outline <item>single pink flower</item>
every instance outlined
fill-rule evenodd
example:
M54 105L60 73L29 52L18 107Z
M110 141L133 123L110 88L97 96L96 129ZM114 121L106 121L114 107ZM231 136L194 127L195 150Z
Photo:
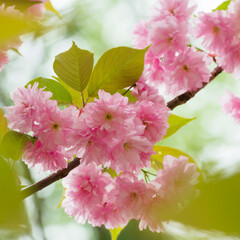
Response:
M161 140L166 133L169 126L168 121L168 115L169 117L168 109L163 98L162 99L162 104L156 104L153 102L144 100L142 101L137 102L135 109L137 117L141 120L145 128L143 136L145 137L153 144Z
M194 185L198 183L199 172L197 172L197 166L193 163L188 163L188 157L182 156L178 158L169 155L165 155L163 162L164 169L158 171L156 179L151 183L157 183L157 187L158 195L169 202L172 202L176 204L179 202L183 202L185 199L189 199L195 194L195 190Z
M202 43L205 48L209 51L213 52L219 55L223 54L225 51L225 47L232 43L234 33L233 29L231 25L230 18L227 14L226 11L216 11L211 13L206 13L200 12L198 17L197 17L195 21L194 34L197 38L202 38Z
M118 131L120 126L124 125L125 118L127 118L128 114L127 108L128 102L128 98L123 96L119 93L116 93L112 95L102 90L99 90L98 95L99 95L99 99L95 99L95 101L91 103L88 103L83 110L82 116L86 121L87 125L91 128L98 128L101 130L114 131Z
M117 206L121 207L121 214L124 219L128 222L129 220L134 219L139 220L148 206L152 199L152 196L156 193L154 189L151 184L146 184L143 180L139 180L136 176L128 172L124 172L121 176L117 178L114 188L110 193L115 194L114 198Z
M120 171L125 171L126 169L131 172L132 171L140 172L142 167L150 167L150 162L149 157L154 153L152 149L152 144L144 137L140 135L136 134L132 134L130 128L129 130L129 134L118 138L111 148L111 153L112 157L111 162L111 167L118 173L122 172Z
M66 153L64 148L56 145L49 148L47 143L44 144L38 140L37 139L34 143L34 144L30 141L25 145L24 149L23 160L29 167L33 167L36 165L40 167L40 170L45 171L53 171L67 167L67 159L69 159L69 157Z
M85 223L86 219L91 219L92 210L94 212L97 206L103 204L103 202L107 186L111 185L113 181L110 175L106 173L102 173L102 168L99 166L97 166L93 163L87 164L89 165L82 164L71 172L67 177L63 179L63 185L65 189L65 197L62 203L66 213L71 216L74 216L78 222Z
M34 84L31 88L31 85L28 85L27 88L21 87L16 90L11 94L11 98L16 106L10 106L5 108L7 112L6 117L9 121L8 127L13 129L18 130L23 133L27 133L32 131L34 124L35 126L35 121L39 122L39 120L45 112L50 111L57 108L57 101L48 99L52 96L52 92L43 91L43 89L38 89L38 83L34 83Z
M151 21L156 22L154 21L159 21L164 20L167 18L172 17L176 18L177 21L182 23L183 22L188 22L196 6L191 3L191 1L187 0L167 0L169 1L162 0L158 0L155 4L153 10L151 18Z
M61 111L59 109L55 109L52 111L48 111L44 112L40 119L39 118L38 124L34 126L33 131L40 141L44 142L48 142L48 146L57 144L59 145L68 146L69 138L73 130L72 128L73 124L73 118L72 111L71 111L67 108Z
M211 75L210 69L206 66L211 63L211 58L204 53L199 51L195 51L193 48L189 48L182 52L181 52L176 56L174 61L169 61L168 64L166 63L167 68L166 75L166 79L167 79L165 83L168 88L169 93L177 94L181 93L185 91L193 91L201 87L204 82L208 82Z
M189 40L186 35L187 33L185 26L186 25L179 25L179 24L176 19L172 18L163 21L155 22L151 25L151 29L149 31L149 43L151 44L151 48L154 55L160 57L164 57L173 58L175 52L177 52L186 48Z
M225 51L223 54L218 56L217 58L217 62L219 66L223 67L224 70L230 73L231 73L235 74L239 79L240 69L240 38L239 41L236 41L232 44L228 46L226 46Z

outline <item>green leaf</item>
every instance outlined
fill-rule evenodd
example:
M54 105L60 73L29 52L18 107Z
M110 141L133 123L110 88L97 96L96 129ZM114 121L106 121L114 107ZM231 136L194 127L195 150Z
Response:
M198 197L192 200L186 208L182 212L175 216L173 220L178 221L184 224L204 230L211 231L220 231L229 234L236 235L240 236L240 209L239 205L240 201L240 193L239 189L240 179L240 175L239 173L233 176L227 177L225 173L221 173L217 176L211 177L212 181L205 183L202 181L199 186L200 191Z
M172 114L171 114L168 119L169 127L167 131L167 134L162 138L165 139L169 137L179 130L179 129L193 120L197 118L190 118L192 119L185 118Z
M0 143L1 143L3 136L9 131L8 127L8 123L6 118L4 116L4 112L0 107Z
M55 9L50 1L48 1L44 3L45 9L54 13L61 19L62 19L62 17L59 12Z
M83 92L87 85L92 71L94 59L93 58L93 54L87 50L83 50L77 47L77 45L73 41L72 47L67 51L60 54L55 57L55 60L53 66L55 72L59 78L72 88L80 92Z
M108 92L112 92L113 93L120 89L130 86L136 83L139 79L142 73L144 65L144 56L149 47L142 50L125 47L118 47L109 50L102 55L95 66L90 79L88 89L88 96L97 96L98 90L102 89Z
M38 88L45 88L44 91L48 91L52 92L53 95L51 99L57 100L59 104L60 103L65 103L72 104L72 97L68 90L61 84L54 80L40 77L29 82L26 86L30 84L31 84L31 86L36 82L38 82Z
M120 228L110 229L109 230L111 235L111 239L113 240L117 240L118 237L120 233L123 229L124 228L118 227Z
M28 229L29 225L26 213L23 205L21 199L19 188L17 185L17 181L13 172L8 165L0 155L0 191L1 195L0 200L0 234L3 238L3 234L1 230L8 229L12 231L19 230L23 231Z
M12 131L10 131L6 133L2 140L2 142L0 146L0 153L5 157L8 159L11 159L15 161L20 159L21 158L23 153L23 149L25 145L25 143L31 139L30 136L18 132Z
M184 152L183 152L180 150L166 146L154 146L153 149L156 153L156 155L152 155L150 158L151 160L152 168L158 171L159 169L163 169L163 165L162 164L164 157L164 156L169 155L170 155L177 158L182 155L182 156L186 156L189 158L189 162L195 163L194 159L189 155Z
M52 76L54 77L52 78L54 78L58 81L68 90L72 97L72 101L75 106L79 108L82 108L83 106L82 97L81 93L75 90L62 81L60 78ZM95 99L93 98L88 98L88 97L87 89L86 89L82 92L85 102L88 99L88 102L91 102Z
M229 1L226 1L221 4L215 9L212 11L221 10L227 10L229 5L231 2L231 0L227 0Z

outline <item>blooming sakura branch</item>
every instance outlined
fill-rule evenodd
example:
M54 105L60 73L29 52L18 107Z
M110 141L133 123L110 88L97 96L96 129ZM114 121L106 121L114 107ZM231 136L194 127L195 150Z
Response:
M51 181L46 186L61 178L64 191L64 196L61 205L67 214L83 225L86 221L93 226L104 226L108 229L123 228L132 219L139 220L140 231L147 228L154 232L165 231L166 223L187 206L189 202L198 196L199 169L192 158L183 152L157 144L194 119L185 119L172 114L171 110L189 99L224 70L239 77L240 63L240 29L238 23L240 19L240 1L232 0L225 10L216 10L210 13L196 12L196 6L189 0L157 0L148 19L140 21L135 27L133 33L133 44L135 48L121 47L110 49L102 55L94 66L94 56L91 52L79 48L74 42L69 50L56 56L53 66L56 75L55 79L39 78L32 80L25 87L21 87L10 93L14 105L5 107L6 113L0 115L4 125L0 141L0 153L3 158L13 160L21 159L31 168L38 168L40 174L42 171L54 172L56 178L47 178L41 181ZM229 92L223 100L223 109L239 123L240 115L240 98ZM168 95L176 97L176 101L171 109L158 89L163 87ZM13 46L18 47L19 37L14 42L10 41L2 51L1 64L6 63L6 50ZM43 4L36 4L26 11L29 15L34 14ZM15 8L2 5L0 11L15 12ZM66 173L62 174L76 158L79 162ZM196 39L201 41L202 45L201 49L193 45ZM16 150L6 148L13 140ZM211 73L212 66L216 69ZM35 189L32 194L39 190Z

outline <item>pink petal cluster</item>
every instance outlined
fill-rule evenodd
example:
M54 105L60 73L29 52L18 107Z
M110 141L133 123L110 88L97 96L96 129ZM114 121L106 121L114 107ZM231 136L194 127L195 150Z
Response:
M99 89L99 98L89 103L82 109L78 109L73 106L60 110L56 100L51 100L52 94L42 89L38 89L38 83L17 89L11 96L15 106L6 107L6 116L9 121L9 127L20 132L32 134L35 139L34 143L28 141L24 148L23 161L31 167L38 165L43 172L47 170L54 171L66 167L67 159L71 159L75 156L81 157L81 165L72 171L63 181L63 185L66 190L62 205L69 216L74 216L78 222L83 223L87 221L94 226L104 225L108 228L124 227L130 219L140 220L140 230L148 226L153 231L164 231L163 222L169 220L174 213L179 210L179 204L183 205L186 198L190 198L195 192L193 187L197 182L198 173L195 164L187 163L188 159L184 157L175 158L167 155L163 162L164 169L158 172L155 180L147 183L139 179L139 174L143 168L151 168L150 156L154 154L153 145L164 137L168 127L168 109L162 96L159 95L157 90L147 84L141 79L131 93L138 99L133 103L128 102L128 98L116 93L112 95ZM162 210L156 212L156 208ZM110 175L111 171L115 175Z
M225 112L233 117L237 123L240 123L240 97L238 97L230 92L229 90L226 95L223 97L222 102L222 106Z
M202 86L204 82L209 82L210 71L207 66L211 63L207 58L207 54L203 53L198 53L189 47L191 29L190 20L192 14L195 8L195 6L191 4L190 0L172 0L168 1L158 0L154 6L152 14L148 20L142 21L137 24L133 32L134 41L133 43L135 47L142 48L151 45L146 54L145 59L145 66L143 74L145 79L155 86L159 85L164 86L167 92L172 95L176 95L186 91L193 91ZM189 64L193 61L192 67L186 70L182 67ZM199 68L196 64L197 60L200 62Z
M31 167L37 164L44 171L48 170L53 171L63 168L67 166L67 159L69 158L69 154L64 150L68 145L68 138L72 132L73 116L72 112L68 108L61 111L58 108L56 100L50 100L52 93L38 89L38 83L34 83L32 87L28 84L27 88L22 87L18 89L11 94L11 98L15 104L14 106L6 107L5 108L7 112L6 117L9 121L9 127L23 133L32 133L34 137L38 139L33 145L30 141L25 147L25 153L22 159Z
M184 206L188 200L195 196L196 192L194 187L198 182L197 178L198 178L200 174L197 171L196 165L192 163L188 163L188 157L182 156L178 158L168 155L164 157L163 165L164 169L158 171L156 179L149 183L154 185L156 193L152 198L152 200L145 210L144 215L143 215L139 224L140 230L144 229L148 226L151 231L155 231L160 232L165 230L163 222L169 220L171 215L176 214L180 208Z
M118 173L126 170L140 172L142 167L150 167L149 157L153 153L152 149L154 144L163 138L166 133L168 126L168 109L163 98L160 96L152 101L150 99L140 100L133 104L128 103L128 98L118 93L112 95L99 89L99 99L95 99L95 101L86 105L74 125L74 130L71 137L73 141L70 151L80 157L82 157L82 161L86 163L94 162L97 164L102 164L106 166L110 166ZM157 103L153 102L160 98Z
M239 12L240 8L240 2L237 0L232 0L227 11L217 11L210 13L200 13L198 18L196 18L195 33L195 37L201 37L203 46L209 51L210 51L216 56L216 60L218 64L224 68L227 72L233 72L237 77L240 72L240 28L239 26L240 16Z
M193 187L197 182L197 178L199 174L195 165L187 162L189 158L181 156L178 159L168 155L164 159L163 166L165 167L157 173L156 179L148 183L138 179L135 175L130 172L125 171L119 176L113 178L99 166L94 163L90 163L87 165L81 165L70 173L63 181L63 185L66 189L65 193L65 197L62 204L67 214L74 217L78 222L85 223L86 220L94 226L98 226L105 225L106 228L112 228L123 227L132 219L140 220L139 229L144 229L148 226L150 230L159 232L165 230L164 226L164 222L169 220L182 206L186 198L186 193L188 198L193 197L196 192Z

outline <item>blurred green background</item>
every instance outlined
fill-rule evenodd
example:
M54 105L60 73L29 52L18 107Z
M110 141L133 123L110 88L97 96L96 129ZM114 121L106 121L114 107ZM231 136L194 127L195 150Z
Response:
M110 48L118 46L131 46L132 40L132 30L135 23L149 14L149 7L153 1L141 0L101 0L93 1L63 0L59 1L51 1L62 16L61 20L52 13L47 12L44 20L46 24L50 26L49 31L40 34L41 36L27 35L22 37L24 42L19 51L22 56L13 51L9 51L10 62L5 66L0 74L0 106L12 105L9 94L13 89L24 85L31 80L38 77L50 77L54 75L52 65L56 55L70 48L73 40L81 49L87 49L94 53L96 61L102 53ZM239 148L240 136L240 127L228 116L222 112L220 101L228 88L236 94L240 95L240 83L229 74L223 73L186 104L177 108L173 112L180 116L188 118L196 117L196 119L185 126L170 138L158 143L180 149L193 157L202 171L204 178L211 179L219 172L225 177L239 172L240 152ZM58 207L63 194L62 182L58 182L25 200L25 204L30 222L31 228L30 232L16 236L14 231L5 233L0 231L0 239L39 240L110 240L109 232L103 228L93 228L89 225L80 225L66 215L63 209ZM187 239L240 239L232 236L227 236L219 232L202 231L173 222L168 225L166 233L156 234L147 230L140 233L137 221L131 221L120 235L119 240L141 239L156 240L164 239L168 240ZM19 174L22 184L29 185L41 179L49 173L39 174L36 169L29 170L25 164L19 161L15 164L15 169ZM219 5L221 1L199 1L200 9L209 11Z

